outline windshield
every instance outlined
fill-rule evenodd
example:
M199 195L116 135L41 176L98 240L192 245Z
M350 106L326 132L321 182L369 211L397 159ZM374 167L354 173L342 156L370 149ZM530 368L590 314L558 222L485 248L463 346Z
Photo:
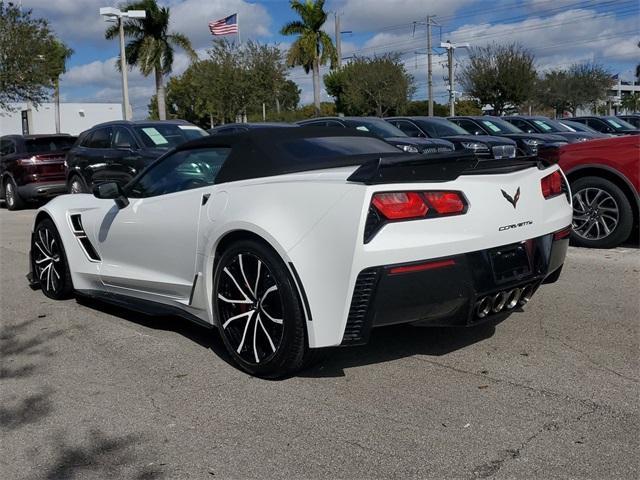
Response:
M209 135L204 130L194 125L159 124L161 123L134 127L146 147L164 148L168 149L179 145L187 141Z
M443 119L436 120L435 118L430 120L424 120L414 122L419 123L420 127L428 132L429 136L437 138L458 135L471 135L467 130L450 121Z
M619 118L615 117L608 117L604 119L613 129L617 131L628 130L635 130L636 128L631 124Z
M503 120L495 118L485 119L480 120L483 126L493 133L501 133L505 134L510 133L523 133L523 131L517 127Z
M31 139L25 140L25 144L26 152L31 153L40 153L57 152L70 149L76 140L76 137L64 137L57 136L53 137L43 137L35 139Z
M381 138L402 137L408 137L403 131L383 120L360 119L356 120L343 120L350 127L362 131L371 133Z
M547 119L533 119L532 122L541 130L545 133L556 132L563 132L568 131L557 122L553 120Z

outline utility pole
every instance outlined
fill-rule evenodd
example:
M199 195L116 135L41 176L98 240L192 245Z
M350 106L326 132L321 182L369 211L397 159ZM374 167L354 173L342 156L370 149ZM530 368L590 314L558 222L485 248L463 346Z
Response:
M336 10L335 15L335 36L337 55L337 64L339 70L342 65L341 37L340 24L340 15Z
M454 51L457 48L469 48L469 43L459 44L455 44L448 41L446 42L441 42L440 47L447 50L448 65L449 79L449 96L450 112L450 116L455 116L455 101L454 78L454 67L453 63Z
M428 116L433 116L433 91L432 68L432 38L431 34L432 16L428 15L426 19L427 33L427 64L428 104Z

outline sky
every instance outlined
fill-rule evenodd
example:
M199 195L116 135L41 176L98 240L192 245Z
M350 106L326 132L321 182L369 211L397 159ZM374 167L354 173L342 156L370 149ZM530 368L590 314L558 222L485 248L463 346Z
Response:
M495 42L502 44L518 42L535 54L537 71L569 67L572 63L593 62L602 64L613 74L631 80L636 64L640 59L640 1L633 0L496 0L492 2L472 0L327 0L325 9L331 13L324 29L334 37L334 13L340 14L342 35L342 57L371 56L391 52L399 52L408 72L414 77L416 88L415 99L426 99L426 15L433 15L439 26L433 27L433 45L438 48L441 40L480 46ZM47 19L55 33L75 51L61 80L61 100L71 102L121 102L121 76L114 66L119 47L117 40L105 40L104 31L107 25L99 14L99 7L123 5L119 0L22 0L22 9L32 9L34 16ZM242 41L250 39L287 48L294 38L280 35L279 30L286 23L296 18L287 0L158 0L158 4L171 8L170 31L181 32L190 39L200 58L205 58L214 38L208 30L208 22L237 12ZM148 100L155 91L153 75L145 77L135 70L129 73L130 96L135 118L146 118ZM444 104L447 99L445 80L446 57L443 49L434 48L433 75L435 100ZM301 68L290 69L289 77L301 87L301 104L311 103L313 99L311 75L306 75ZM178 50L172 74L177 76L188 67L188 58ZM457 68L465 61L465 49L456 49L455 60ZM323 100L331 100L323 90Z

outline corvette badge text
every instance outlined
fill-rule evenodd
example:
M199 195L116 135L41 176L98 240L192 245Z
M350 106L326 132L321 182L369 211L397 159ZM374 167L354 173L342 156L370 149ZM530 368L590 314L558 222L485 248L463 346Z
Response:
M508 230L522 227L530 225L534 224L533 223L533 221L523 221L525 222L521 222L514 224L507 225L499 227L498 231L504 231Z

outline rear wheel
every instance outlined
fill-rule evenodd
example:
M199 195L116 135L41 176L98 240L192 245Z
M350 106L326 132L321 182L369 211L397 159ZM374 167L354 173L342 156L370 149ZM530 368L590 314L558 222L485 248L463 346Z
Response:
M69 298L74 290L64 248L56 227L50 219L45 219L37 223L32 241L31 250L33 275L38 281L43 293L48 297L58 300Z
M612 182L606 179L598 177L584 177L573 182L571 186L573 194L573 224L572 239L574 243L579 246L594 248L613 248L629 238L633 225L633 214L630 202L622 190Z
M238 242L223 252L218 262L214 276L214 294L213 303L216 310L221 336L228 351L238 365L250 374L268 378L282 377L293 373L304 365L308 355L303 314L294 283L284 263L274 251L257 241L247 240Z
M5 182L5 200L8 210L19 210L25 207L25 203L19 193L16 185L14 181L9 177Z

